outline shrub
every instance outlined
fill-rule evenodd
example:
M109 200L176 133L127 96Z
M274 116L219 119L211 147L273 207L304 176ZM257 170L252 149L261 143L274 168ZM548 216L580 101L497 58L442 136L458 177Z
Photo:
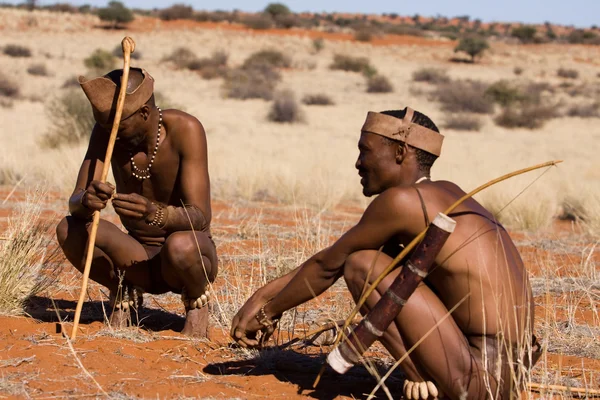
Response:
M479 114L489 114L493 112L493 102L489 98L485 96L486 85L478 81L463 80L465 81L452 81L439 85L433 95L434 99L442 103L442 109L449 112L469 112Z
M373 37L373 33L370 29L366 28L363 28L356 31L355 31L354 35L354 39L361 42L367 42L371 41Z
M123 52L122 47L121 45L117 45L113 50L112 55L120 59L123 57ZM138 60L142 58L142 53L136 49L133 53L130 54L131 59Z
M302 24L302 20L295 15L293 14L290 14L286 15L280 15L275 17L274 19L276 26L281 28L288 29L289 29L296 26L301 26Z
M97 13L99 18L103 21L111 22L113 24L112 28L117 28L121 24L125 24L129 22L133 21L134 17L133 13L129 9L124 6L124 4L118 1L110 1L107 7L99 9Z
M269 3L264 10L264 13L268 14L274 18L279 16L288 15L292 12L291 11L285 4L279 3Z
M249 15L242 19L242 23L249 28L257 30L265 30L273 28L274 24L273 18L269 15L262 14L260 15Z
M482 122L480 118L474 115L462 114L452 114L445 120L444 128L465 131L479 131L482 126Z
M569 43L576 44L600 44L598 40L598 36L594 32L588 31L581 29L577 29L572 31L568 34L566 39Z
M185 19L189 19L193 17L194 13L193 8L184 4L175 4L171 6L163 9L159 11L158 16L161 20L171 21L172 20Z
M573 69L569 69L563 68L562 67L557 70L557 76L568 79L576 79L579 77L579 73L577 70Z
M80 85L77 77L73 76L73 77L66 79L61 87L62 88L71 88L80 87Z
M89 138L95 122L89 102L81 90L70 89L61 96L49 103L46 110L50 118L51 126L42 138L41 143L42 147L51 148L56 148L66 145L75 144L81 141Z
M48 234L52 223L43 220L42 216L43 202L46 197L45 193L37 192L28 195L25 203L20 205L14 213L14 218L9 219L7 229L2 233L7 239L0 241L0 315L20 315L25 314L25 307L28 300L32 297L46 289L54 282L60 271L61 260L57 249L50 250L53 246L53 241Z
M370 65L368 58L364 57L354 57L346 55L336 54L334 57L333 63L330 65L330 69L335 70L341 70L353 72L359 72L371 76L376 74L375 68Z
M525 99L525 95L518 89L514 87L507 81L501 80L489 86L485 91L485 95L490 98L495 102L503 106L508 106Z
M294 94L291 90L284 90L279 92L275 95L273 104L268 115L268 119L273 122L284 123L292 123L301 121L302 119L301 111Z
M375 75L367 78L367 93L386 93L393 92L393 86L387 77L380 75Z
M26 47L19 45L11 44L9 44L3 47L3 54L4 54L11 57L31 57L32 54L30 49Z
M522 74L524 70L523 69L522 67L516 66L515 68L514 66L513 73L518 76Z
M280 74L274 69L268 65L257 65L247 68L237 68L227 73L224 84L224 88L225 96L229 98L246 99L259 98L269 100L273 98L273 92L278 82L281 78Z
M537 30L535 26L522 25L522 26L513 28L511 32L511 36L517 38L523 43L532 43L535 41L535 37Z
M182 69L187 68L189 64L197 59L196 55L192 51L185 47L179 47L175 49L170 55L163 57L162 61L172 62L177 68Z
M10 98L14 99L18 97L20 92L19 86L7 77L0 73L0 98L4 97L6 98Z
M489 48L489 44L487 42L484 38L476 37L466 37L461 39L459 43L454 50L454 52L464 52L468 54L471 58L471 62L475 62L476 57L479 57L485 50Z
M321 37L317 38L316 38L312 40L313 47L316 52L320 52L324 47L325 43L324 44L324 39Z
M412 77L413 81L422 82L426 82L436 84L447 83L451 80L446 71L440 69L432 68L423 68L416 71L414 71Z
M204 79L211 79L225 76L227 72L227 66L228 54L220 50L214 52L211 57L207 57L193 60L187 64L187 68L191 70L198 71Z
M109 71L115 69L116 60L114 56L109 52L105 50L101 49L96 49L88 58L84 59L84 64L86 67L100 71Z
M50 75L45 64L34 64L29 67L28 66L27 72L32 75L37 76L46 76Z
M254 53L249 56L243 63L242 68L251 68L256 65L267 65L276 68L289 68L291 65L291 60L288 56L277 50L263 50Z
M319 93L321 94L308 94L303 97L302 102L303 104L308 105L332 105L336 104L334 102L328 95Z
M571 117L590 118L600 118L600 103L597 102L589 104L574 105L569 108L566 114Z
M401 35L410 36L423 37L426 33L421 29L413 26L396 24L387 24L383 26L383 30L386 34Z
M518 107L505 107L499 115L494 120L497 125L508 128L520 128L535 129L541 127L548 120L557 116L557 114L555 106L538 104L525 104Z

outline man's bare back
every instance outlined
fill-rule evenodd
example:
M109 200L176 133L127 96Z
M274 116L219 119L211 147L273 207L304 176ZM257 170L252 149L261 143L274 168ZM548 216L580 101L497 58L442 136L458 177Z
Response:
M208 327L207 286L215 279L218 267L215 247L210 234L210 184L208 172L206 135L201 124L195 117L177 110L162 110L155 105L153 95L148 99L135 99L135 93L151 93L153 81L144 70L131 70L127 93L134 92L130 114L121 121L111 163L116 187L98 181L102 170L112 121L108 116L111 105L102 104L102 99L111 98L104 93L86 92L91 103L97 123L93 129L87 153L81 166L73 194L69 201L70 216L63 219L57 228L58 240L67 257L75 267L81 270L90 218L94 211L104 209L110 200L128 233L123 232L117 227L103 219L99 225L90 278L110 289L113 308L111 323L122 325L129 316L127 309L133 298L141 301L140 291L157 294L169 291L181 294L187 314L183 333L196 336L206 336ZM114 82L119 82L120 69L106 76ZM113 86L103 78L98 78L109 92Z
M423 340L401 365L410 382L435 384L448 398L457 399L466 394L469 399L494 397L507 399L520 383L513 368L519 356L512 348L530 343L533 314L530 290L523 264L515 247L507 233L481 205L472 199L465 202L450 215L458 224L436 258L434 270L416 290L381 338L381 342L396 359L405 356L408 348ZM437 128L425 115L408 110L368 114L358 145L360 154L356 163L365 196L378 195L366 209L360 221L332 245L313 256L292 272L267 284L252 296L233 319L231 335L241 346L259 346L255 333L259 331L271 331L275 319L284 312L321 294L343 276L355 301L360 298L366 285L370 285L391 262L401 249L423 230L438 212L442 212L465 193L457 186L447 181L432 182L429 177L429 169L439 154L441 142ZM397 268L385 278L368 298L361 312L365 313L372 309L401 270ZM448 311L465 298L464 303L447 319Z

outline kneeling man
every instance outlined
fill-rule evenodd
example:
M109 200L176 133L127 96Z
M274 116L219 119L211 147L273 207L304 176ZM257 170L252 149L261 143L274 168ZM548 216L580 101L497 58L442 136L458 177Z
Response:
M418 287L381 339L382 343L397 360L431 329L436 329L400 364L407 376L406 393L410 399L416 393L410 387L426 382L433 383L438 391L452 399L513 398L520 388L519 369L530 364L528 355L532 345L533 302L526 271L517 249L506 231L484 207L470 198L450 215L458 224L437 257L432 271ZM403 110L368 113L358 144L359 156L356 164L365 196L378 195L368 207L359 222L331 246L314 255L295 270L265 285L250 298L233 319L231 335L241 346L258 346L256 333L271 328L282 313L319 295L343 276L355 302L359 299L366 285L371 283L402 249L438 215L466 193L450 181L432 181L429 171L441 152L443 137L430 118L407 107ZM368 299L361 312L368 313L400 272L399 267L385 278ZM468 300L462 303L448 319L442 320L449 310L467 296Z
M88 233L93 212L104 209L110 200L127 233L105 220L100 221L95 246L90 278L109 289L112 309L111 321L113 325L122 326L130 320L130 308L137 309L141 304L143 292L158 294L169 292L181 293L186 313L186 321L182 334L205 337L208 329L208 300L210 296L207 286L217 276L217 255L210 231L211 211L206 136L202 125L195 117L177 110L162 110L154 103L154 79L143 69L131 68L127 85L127 93L111 164L116 186L99 182L103 165L121 83L122 70L115 70L104 76L92 80L78 79L91 104L96 123L92 131L88 149L80 169L74 191L69 200L70 215L63 219L57 227L58 241L69 261L79 270L83 272Z

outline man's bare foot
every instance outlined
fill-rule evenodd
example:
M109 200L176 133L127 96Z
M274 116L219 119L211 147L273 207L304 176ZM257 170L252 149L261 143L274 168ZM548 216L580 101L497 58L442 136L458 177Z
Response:
M183 329L181 333L186 336L201 338L208 338L209 309L208 306L203 306L205 307L191 309L187 311L185 324Z

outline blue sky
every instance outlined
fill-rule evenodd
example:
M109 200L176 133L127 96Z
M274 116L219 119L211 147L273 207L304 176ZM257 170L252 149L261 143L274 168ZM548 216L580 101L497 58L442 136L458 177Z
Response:
M388 13L393 12L403 15L412 15L433 16L440 15L449 17L468 14L472 19L479 18L485 22L490 21L536 23L550 22L565 25L573 25L580 27L600 26L600 0L479 0L435 0L427 1L375 0L290 0L282 2L295 11L333 12ZM191 5L198 10L209 10L222 9L226 10L239 9L245 11L261 11L269 1L253 0L186 1L176 0L123 0L128 7L143 8L163 8L178 2ZM89 4L100 6L106 5L107 0L42 0L42 4L61 2L69 2L76 5ZM18 3L23 1L1 1L0 2Z

